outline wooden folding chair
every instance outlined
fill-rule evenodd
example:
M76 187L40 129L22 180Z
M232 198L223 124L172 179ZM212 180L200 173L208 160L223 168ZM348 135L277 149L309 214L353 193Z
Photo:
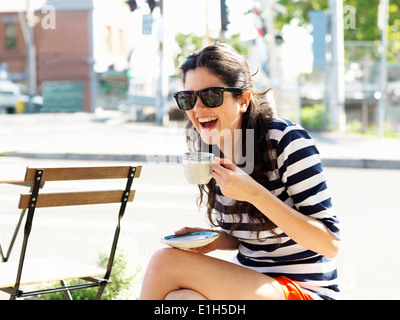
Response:
M141 166L111 166L109 167L81 167L36 169L38 168L27 168L24 181L11 181L7 183L30 185L32 190L27 194L21 194L18 208L23 210L8 251L5 255L1 249L1 257L4 262L0 264L0 290L10 294L10 300L22 297L40 295L55 292L65 291L67 298L71 299L70 290L74 290L92 287L99 287L95 299L100 299L105 287L109 281L119 236L121 219L124 214L127 202L133 202L135 190L131 190L133 179L139 177L141 172ZM38 259L25 259L27 248L36 208L84 205L102 204L121 203L119 210L117 223L106 270L62 258ZM73 180L93 180L97 179L126 179L126 185L125 190L44 193L40 191L45 182ZM24 229L24 233L19 261L7 263L17 232L27 210L27 214ZM54 281L60 281L62 286L46 289L23 291L20 286L43 283ZM84 279L85 283L67 286L64 281L70 279Z

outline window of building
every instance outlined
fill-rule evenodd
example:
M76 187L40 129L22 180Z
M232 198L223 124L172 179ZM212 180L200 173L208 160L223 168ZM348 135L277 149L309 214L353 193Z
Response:
M7 15L2 17L2 21L4 28L4 36L3 40L4 45L4 49L8 49L10 50L17 49L18 45L18 19L16 16L12 15Z
M104 44L105 52L109 54L111 54L112 50L112 39L111 28L110 26L106 26L105 31Z
M18 26L15 24L6 24L5 27L5 49L17 49L18 43Z
M125 54L125 39L124 30L120 29L119 30L119 50L120 50L119 54L120 56L124 56Z

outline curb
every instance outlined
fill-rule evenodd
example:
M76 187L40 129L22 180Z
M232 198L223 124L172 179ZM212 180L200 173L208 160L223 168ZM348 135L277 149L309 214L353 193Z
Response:
M154 155L132 154L95 154L73 153L35 153L13 152L7 152L0 155L1 156L40 159L74 160L103 161L122 161L148 163L168 163L172 164L181 163L181 155ZM367 159L359 158L361 159L349 158L322 158L321 161L324 167L354 168L373 169L387 169L400 170L400 160L374 159Z
M72 153L36 153L14 152L9 152L7 156L10 157L28 158L35 159L44 159L67 160L77 160L100 161L124 161L143 162L147 162L147 155L137 155L115 154L94 154Z
M400 160L388 160L384 159L380 160L376 159L369 159L337 158L322 158L321 160L323 167L331 167L352 168L375 169L387 169L400 170Z

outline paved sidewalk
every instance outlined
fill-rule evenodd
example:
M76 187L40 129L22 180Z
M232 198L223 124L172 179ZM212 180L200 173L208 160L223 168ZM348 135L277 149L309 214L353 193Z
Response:
M19 157L57 159L96 160L112 160L149 162L178 162L181 154L186 151L184 132L184 123L172 121L167 126L158 126L152 123L146 123L130 122L126 115L115 112L99 111L95 114L78 113L70 114L34 114L0 115L0 155ZM322 161L325 166L371 168L400 169L400 139L390 138L384 138L380 140L376 137L351 134L320 132L310 132L321 154Z

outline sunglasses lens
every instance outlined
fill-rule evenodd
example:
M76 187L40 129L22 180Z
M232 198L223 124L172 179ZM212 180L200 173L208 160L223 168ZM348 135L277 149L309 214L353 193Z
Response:
M209 88L199 93L199 95L204 104L208 107L218 107L222 105L223 101L223 95L224 91L219 88Z
M178 105L180 109L185 110L189 110L193 108L195 104L196 98L195 94L191 92L179 92L175 97Z
M197 92L201 100L206 107L213 108L221 106L223 103L224 94L225 88L215 87L211 87ZM195 91L181 91L174 94L174 96L177 102L178 106L181 110L191 110L195 106L196 102L197 95Z

